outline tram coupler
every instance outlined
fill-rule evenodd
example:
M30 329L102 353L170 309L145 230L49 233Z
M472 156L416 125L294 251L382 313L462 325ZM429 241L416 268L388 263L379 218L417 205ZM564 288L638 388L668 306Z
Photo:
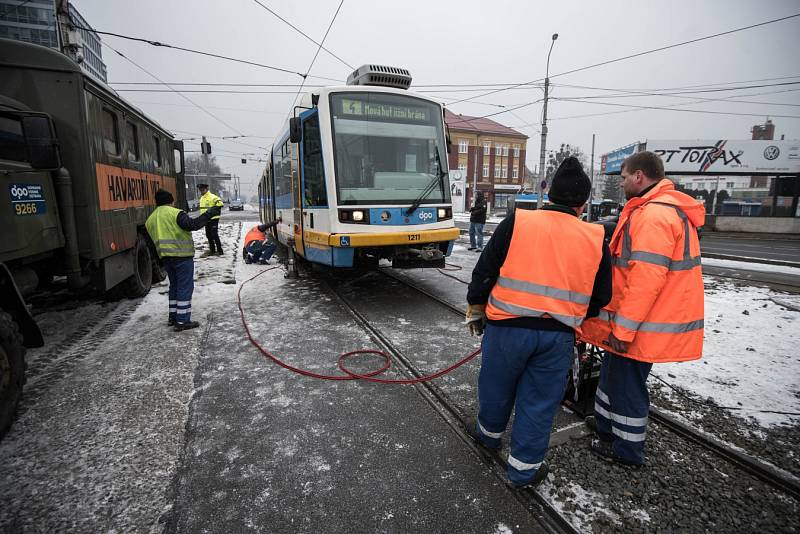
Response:
M287 242L288 254L287 252L286 272L284 277L288 279L299 278L299 272L297 267L297 263L295 254L294 243L294 238L289 238Z

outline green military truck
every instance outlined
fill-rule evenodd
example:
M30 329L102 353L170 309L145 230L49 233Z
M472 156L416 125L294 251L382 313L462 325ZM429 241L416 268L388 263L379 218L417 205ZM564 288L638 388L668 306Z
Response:
M43 338L24 298L42 282L64 276L71 290L93 290L133 298L147 295L153 282L165 278L143 224L155 206L154 192L161 187L172 192L179 206L185 207L185 183L183 177L183 146L170 133L117 95L110 87L82 72L77 64L54 49L0 38L0 256L0 438L9 429L23 391L25 348L43 346Z

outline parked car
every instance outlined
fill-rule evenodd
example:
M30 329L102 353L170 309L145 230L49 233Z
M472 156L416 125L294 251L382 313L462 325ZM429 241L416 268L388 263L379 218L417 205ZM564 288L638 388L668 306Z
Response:
M244 202L240 199L234 199L229 202L229 206L228 207L229 211L235 211L233 210L243 211L244 209Z

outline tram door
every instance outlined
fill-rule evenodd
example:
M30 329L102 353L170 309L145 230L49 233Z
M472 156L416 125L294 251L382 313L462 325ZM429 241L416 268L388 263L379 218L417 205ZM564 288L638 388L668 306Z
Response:
M302 236L303 232L302 219L302 191L301 180L300 143L295 144L290 142L291 152L292 199L293 215L292 230L293 234L295 251L300 255L306 257L305 250Z
M311 109L300 114L302 136L299 144L300 150L301 184L302 208L302 231L306 253L315 257L309 259L330 264L331 260L330 252L324 253L323 249L328 249L327 234L330 230L330 223L328 210L329 206L326 189L323 162L319 115L317 109Z

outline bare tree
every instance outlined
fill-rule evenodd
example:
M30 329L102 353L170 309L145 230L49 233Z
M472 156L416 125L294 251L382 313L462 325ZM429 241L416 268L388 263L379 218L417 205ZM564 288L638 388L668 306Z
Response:
M587 157L579 147L562 143L558 151L549 152L546 170L546 179L548 184L552 183L552 178L556 170L566 158L572 156L577 158L585 169L587 166Z

